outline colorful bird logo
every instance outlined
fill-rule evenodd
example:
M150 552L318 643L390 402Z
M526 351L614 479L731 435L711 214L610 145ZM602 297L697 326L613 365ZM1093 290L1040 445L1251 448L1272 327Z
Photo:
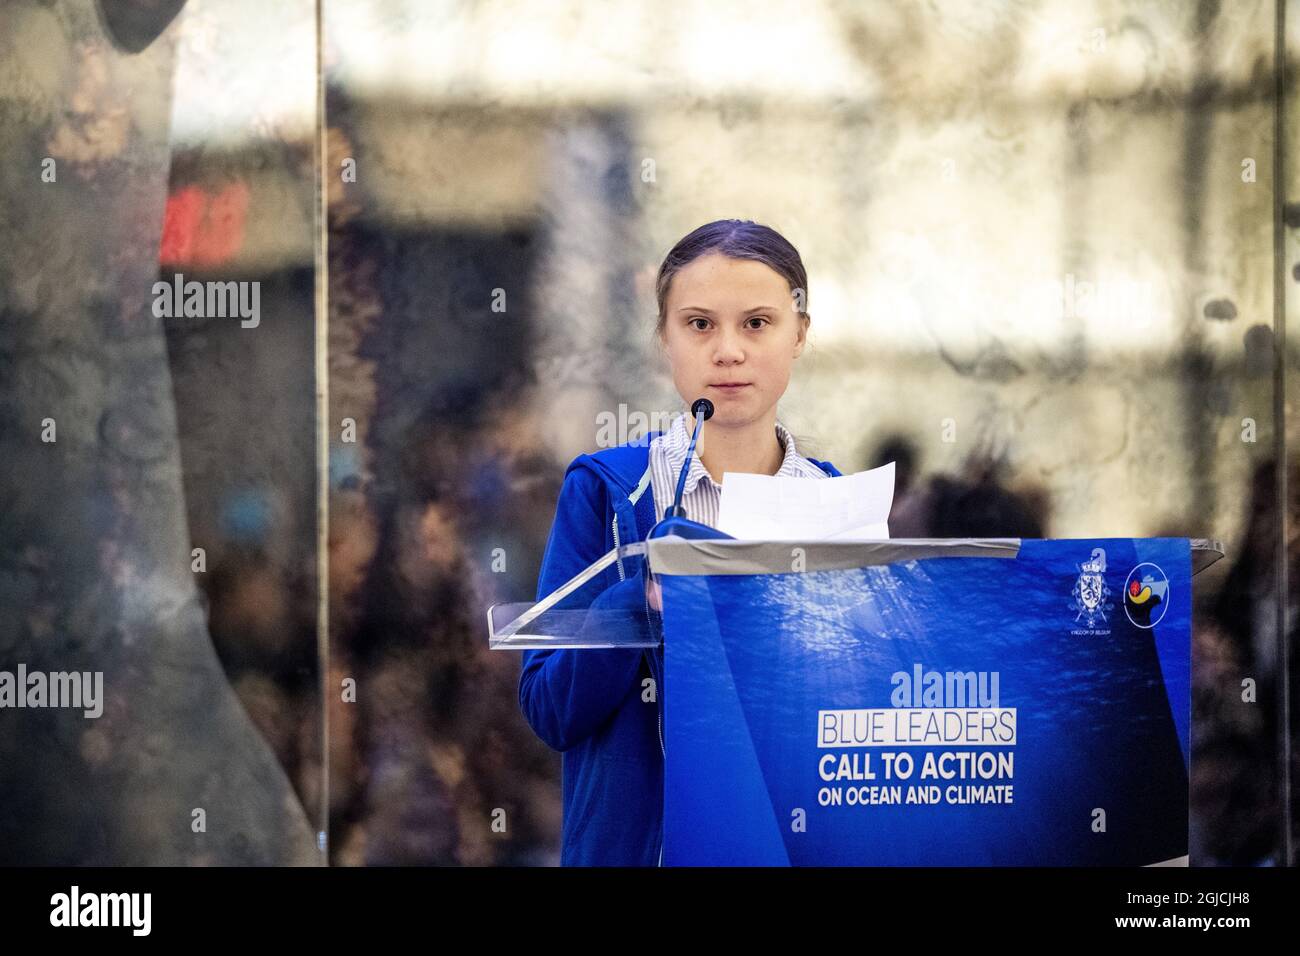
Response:
M1156 565L1148 562L1136 566L1129 574L1125 589L1124 609L1130 620L1135 626L1146 629L1153 627L1163 618L1167 606L1169 583L1166 574Z

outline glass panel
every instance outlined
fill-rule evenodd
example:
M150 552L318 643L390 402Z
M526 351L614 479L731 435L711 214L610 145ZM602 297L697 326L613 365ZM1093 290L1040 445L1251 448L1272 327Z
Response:
M0 217L6 228L0 262L0 398L3 402L0 545L5 613L0 628L0 668L23 697L0 711L0 864L321 864L322 729L316 625L313 363L315 20L312 2L14 0L0 5Z

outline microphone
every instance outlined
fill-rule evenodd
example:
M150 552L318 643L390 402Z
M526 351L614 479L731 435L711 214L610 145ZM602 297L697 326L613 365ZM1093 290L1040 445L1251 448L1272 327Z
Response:
M691 410L696 422L686 459L680 471L673 504L665 509L664 517L653 526L647 536L647 540L668 536L674 536L690 539L728 539L732 537L712 527L687 519L682 501L686 479L688 475L691 461L703 424L715 412L712 401L701 398L693 403Z
M685 461L680 471L673 504L666 509L664 519L675 517L686 518L682 502L685 484L694 452L704 421L710 418L714 412L713 402L701 397L695 401L690 408L695 419L695 425Z

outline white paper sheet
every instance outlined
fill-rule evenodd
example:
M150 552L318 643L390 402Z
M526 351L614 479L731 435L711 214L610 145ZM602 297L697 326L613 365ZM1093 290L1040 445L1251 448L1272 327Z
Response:
M894 462L870 470L826 479L725 472L723 476L718 529L736 538L750 540L880 540L889 538L887 521L892 505L895 474Z

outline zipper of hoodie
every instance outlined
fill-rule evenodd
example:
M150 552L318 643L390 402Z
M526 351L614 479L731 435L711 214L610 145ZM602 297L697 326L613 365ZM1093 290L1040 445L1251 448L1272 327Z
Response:
M614 546L616 552L620 547L618 521L618 517L615 513L612 523L612 527ZM626 580L626 576L623 567L621 554L617 558L617 566L620 582Z
M666 759L666 750L664 744L662 728L662 686L659 686L659 679L655 673L655 669L653 665L653 648L646 648L645 653L648 665L656 682L656 697L659 741L661 746L661 756ZM647 621L651 620L647 595L645 602Z
M658 678L655 676L656 684L656 699L657 711L658 733L659 740L661 747L661 756L666 759L666 750L664 744L662 725L662 687L658 685ZM653 652L653 648L648 648L644 651L647 656L647 661L654 677L654 668L651 662L651 656ZM647 614L647 618L649 618L648 598L646 604Z
M662 688L656 685L657 723L658 734L661 750L661 756L666 760L666 750L664 744L662 728ZM649 487L650 469L648 466L637 490L629 499L634 504L644 490ZM617 512L612 519L612 533L615 550L620 547L620 542ZM658 867L663 865L663 825L661 812L661 822L659 838ZM617 561L617 565L620 581L627 580L620 555ZM651 620L648 596L643 589L643 599L648 622ZM652 660L649 661L653 677L654 669ZM647 649L646 653L651 654L653 649ZM648 561L648 553L643 560Z
M658 701L659 708L658 712L659 718L659 735L661 747L661 754L663 754L665 762L665 773L666 771L666 753L664 746L662 732L662 699ZM659 855L658 866L663 867L663 829L662 812L661 814L661 824L659 842Z
M666 750L664 744L662 726L662 693L663 689L658 683L653 664L653 648L647 648L644 653L647 663L656 682L656 699L658 735L661 748L661 755L666 762ZM663 867L663 823L661 810L661 824L659 837L658 866ZM651 620L647 594L644 599L647 621Z

